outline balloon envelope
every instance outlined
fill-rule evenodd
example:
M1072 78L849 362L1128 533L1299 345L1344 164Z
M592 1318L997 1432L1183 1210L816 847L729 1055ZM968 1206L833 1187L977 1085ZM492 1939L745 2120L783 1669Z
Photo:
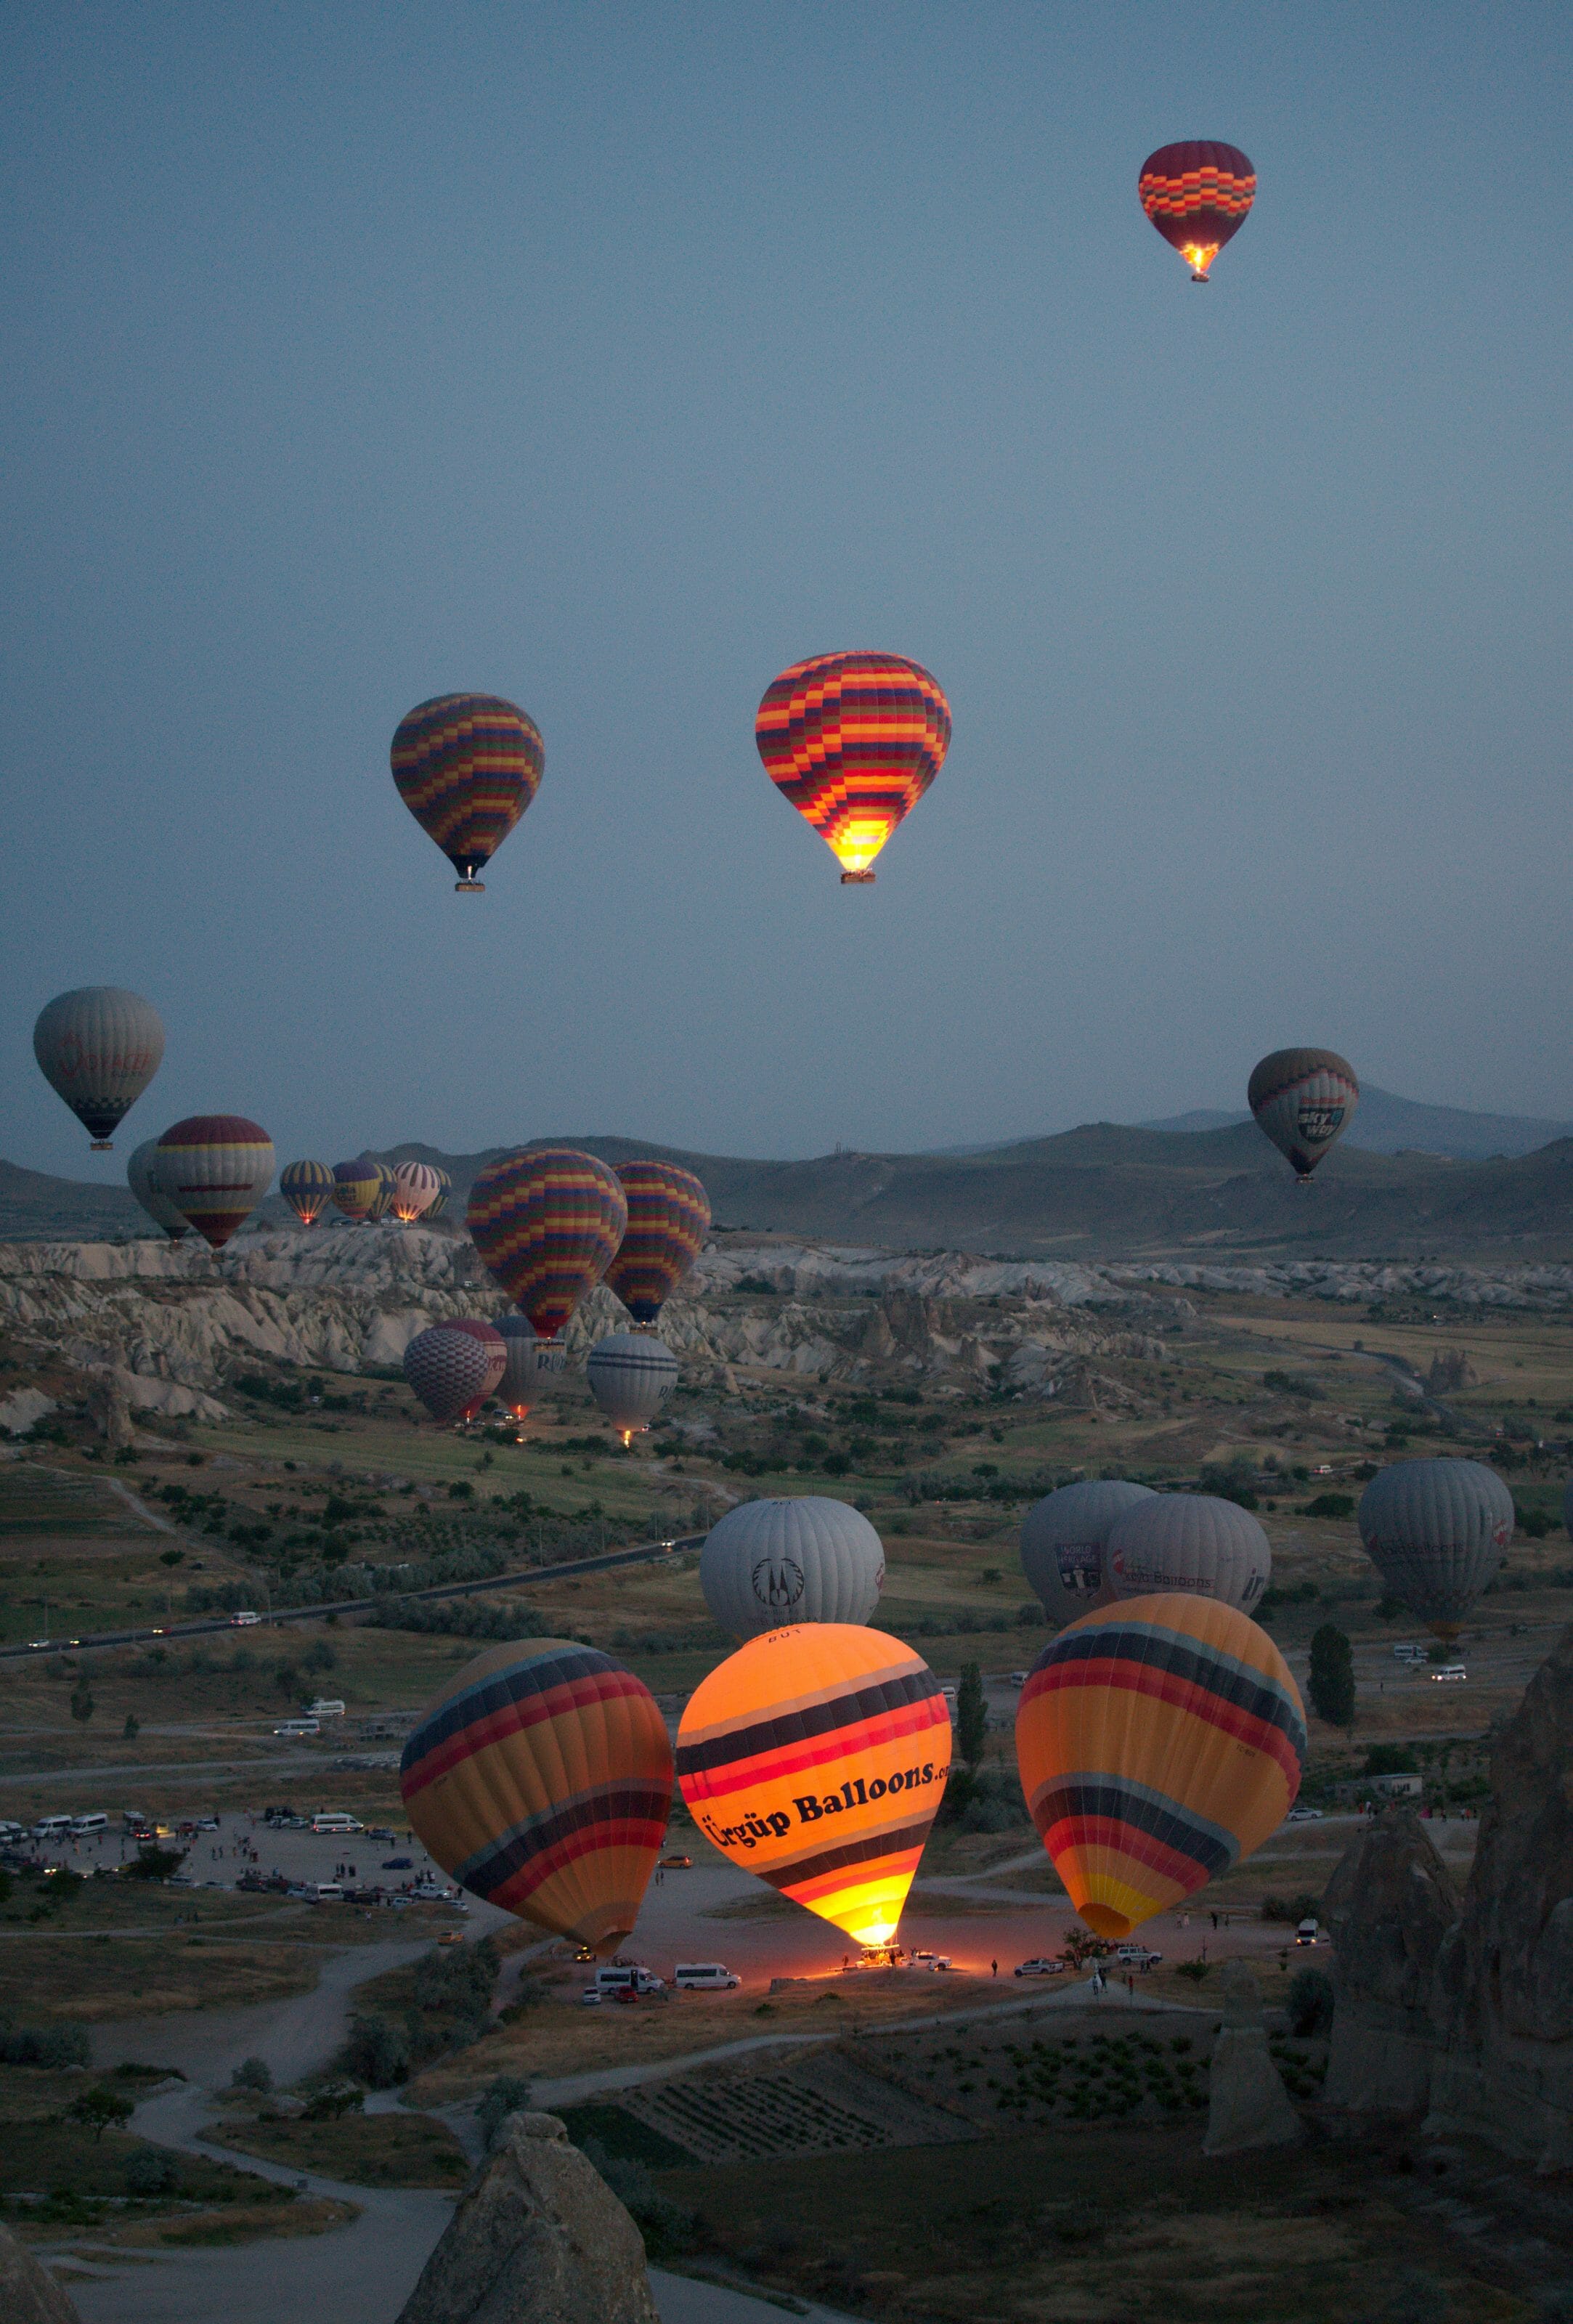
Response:
M1250 1854L1278 1827L1297 1795L1306 1748L1304 1714L1292 1676L1274 1642L1244 1615L1213 1600L1159 1593L1124 1601L1083 1616L1042 1650L1022 1691L1016 1720L1017 1764L1028 1810L1077 1911L1098 1935L1119 1939Z
M335 1187L332 1199L336 1209L354 1223L367 1219L371 1206L381 1187L375 1166L363 1157L334 1166Z
M625 1191L628 1226L604 1279L638 1323L655 1323L662 1305L699 1254L711 1224L711 1207L704 1185L694 1174L658 1160L637 1160L617 1166L616 1174Z
M1157 150L1143 164L1138 181L1138 198L1157 232L1191 264L1193 280L1205 281L1219 249L1237 232L1252 205L1257 185L1254 167L1241 150L1218 141L1183 141Z
M632 1930L666 1829L672 1799L672 1751L663 1720L651 1694L635 1676L600 1651L567 1640L531 1639L494 1646L468 1664L426 1710L401 1755L400 1788L409 1822L435 1859L472 1894L603 1955L613 1952Z
M133 1196L147 1215L173 1240L179 1240L189 1231L187 1221L158 1185L154 1167L158 1141L155 1138L143 1142L132 1152L127 1163L127 1181Z
M406 715L395 733L391 754L394 780L405 805L457 871L459 889L480 890L476 874L514 827L537 793L544 766L544 749L538 730L526 713L505 699L477 694L455 694L428 699Z
M275 1166L274 1148L265 1130L243 1116L189 1117L165 1131L158 1143L154 1166L159 1185L189 1225L195 1227L215 1250L222 1248L250 1215L267 1191Z
M287 1166L279 1177L279 1191L305 1227L312 1226L333 1198L336 1185L334 1172L317 1161L305 1158Z
M406 1347L402 1364L406 1380L434 1418L443 1425L458 1422L479 1409L501 1381L506 1362L506 1344L494 1327L479 1320L458 1319L432 1326L415 1336Z
M842 883L872 882L871 864L892 833L931 784L943 761L952 733L951 707L930 672L903 657L870 652L840 652L815 657L786 669L768 688L756 716L756 743L767 771L785 797L826 841L842 867Z
M452 1179L448 1173L438 1166L434 1166L438 1182L438 1190L424 1214L429 1222L440 1215L446 1209L452 1188Z
M1513 1532L1514 1508L1510 1489L1492 1469L1474 1461L1430 1458L1398 1462L1382 1470L1365 1489L1357 1516L1362 1542L1389 1591L1442 1637L1456 1636L1458 1626L1500 1568Z
M406 1161L394 1169L391 1204L395 1216L402 1222L408 1223L427 1213L441 1190L436 1168L419 1161Z
M586 1364L586 1380L599 1407L622 1434L625 1445L633 1433L646 1429L676 1386L679 1367L672 1351L652 1334L618 1332L607 1334L593 1347Z
M46 1079L89 1131L95 1151L108 1148L115 1128L151 1083L163 1056L164 1029L156 1010L143 997L120 988L88 986L57 995L40 1013L33 1028L34 1055Z
M395 1190L395 1175L391 1167L380 1161L372 1161L364 1166L375 1174L376 1184L365 1211L366 1222L379 1223L386 1215L392 1203Z
M606 1270L626 1230L627 1205L621 1182L604 1163L574 1148L517 1149L487 1165L474 1179L467 1206L468 1226L483 1262L544 1340L552 1338Z
M1271 1577L1271 1549L1265 1531L1250 1513L1229 1501L1210 1496L1156 1493L1127 1510L1111 1528L1106 1546L1106 1571L1111 1591L1118 1600L1177 1591L1214 1598L1248 1615L1259 1602Z
M847 1504L828 1497L805 1496L746 1501L725 1514L711 1530L702 1550L699 1578L708 1609L720 1627L744 1638L796 1623L866 1624L876 1609L885 1576L885 1558L880 1536L866 1517Z
M679 1787L702 1831L733 1862L864 1943L881 1946L891 1940L944 1787L951 1758L951 1721L938 1683L918 1656L895 1638L862 1627L805 1623L752 1638L708 1676L691 1697L679 1726L676 1760Z
M1330 1050L1303 1047L1274 1052L1258 1062L1250 1077L1246 1100L1260 1129L1290 1161L1298 1176L1305 1179L1346 1130L1358 1103L1359 1091L1357 1076L1347 1061Z
M497 1391L502 1403L521 1421L526 1416L536 1394L539 1374L538 1353L542 1345L528 1318L515 1313L500 1317L497 1327L506 1349L505 1368Z
M1020 1554L1024 1572L1053 1623L1064 1623L1112 1600L1115 1593L1103 1568L1106 1545L1115 1522L1138 1503L1154 1497L1150 1488L1121 1480L1087 1480L1066 1485L1045 1496L1028 1511L1022 1526Z

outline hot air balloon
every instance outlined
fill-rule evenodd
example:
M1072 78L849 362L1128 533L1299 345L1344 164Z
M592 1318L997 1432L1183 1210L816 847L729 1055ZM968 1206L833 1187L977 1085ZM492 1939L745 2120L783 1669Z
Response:
M472 1894L604 1956L614 1953L631 1932L666 1831L671 1803L673 1754L660 1711L644 1684L608 1655L574 1641L533 1638L492 1647L464 1667L426 1710L404 1748L399 1780L409 1821L434 1858Z
M216 1250L225 1246L265 1195L275 1165L274 1148L266 1130L242 1116L189 1117L165 1130L157 1146L153 1167L159 1186L189 1225L195 1227Z
M865 1627L803 1623L751 1638L702 1682L682 1713L676 1761L682 1794L702 1831L732 1861L869 1947L889 1944L945 1785L951 1757L951 1721L938 1682L916 1655L897 1639Z
M952 732L950 707L935 679L919 665L904 658L868 651L822 655L788 668L768 688L756 718L756 743L767 771L786 798L823 837L842 866L842 884L872 884L876 875L869 868L892 833L933 782L943 761Z
M458 694L435 697L418 706L400 723L391 744L391 769L401 799L458 872L455 891L482 892L484 883L475 876L518 823L537 792L544 768L544 748L538 730L525 712L503 699L484 695Z
M1331 1050L1307 1047L1281 1050L1264 1057L1254 1069L1248 1084L1247 1102L1259 1127L1292 1164L1299 1179L1304 1181L1346 1130L1358 1102L1359 1088L1352 1066Z
M363 1157L336 1165L334 1169L335 1188L332 1198L335 1207L351 1222L363 1222L381 1188L375 1165Z
M1240 150L1218 141L1185 141L1156 150L1142 165L1137 191L1144 210L1161 235L1190 264L1193 281L1205 281L1220 248L1237 232L1252 205L1257 185L1253 165Z
M501 1379L506 1361L506 1345L494 1327L478 1321L461 1319L434 1325L416 1335L406 1347L402 1364L406 1380L434 1418L445 1426L468 1418L481 1408Z
M391 1167L381 1161L368 1160L363 1166L375 1174L376 1185L366 1209L365 1221L369 1223L379 1223L385 1218L392 1203L395 1190L395 1175Z
M700 1253L711 1223L711 1207L703 1184L693 1174L660 1160L639 1160L618 1165L616 1174L625 1191L629 1219L623 1239L604 1278L638 1323L654 1323L664 1302Z
M671 1351L651 1333L615 1332L603 1336L592 1350L586 1362L586 1379L597 1405L621 1434L626 1447L634 1433L643 1433L677 1384L678 1365Z
M280 1175L279 1191L306 1228L313 1225L334 1196L336 1186L335 1173L318 1161L305 1159L290 1164Z
M1216 1599L1247 1615L1259 1602L1271 1577L1271 1548L1265 1530L1250 1513L1231 1501L1210 1496L1171 1493L1149 1495L1116 1521L1107 1538L1104 1569L1112 1595L1120 1600L1182 1591Z
M570 1148L546 1148L511 1151L483 1167L474 1182L467 1206L467 1223L479 1254L492 1275L529 1320L543 1341L554 1338L588 1290L602 1278L621 1240L627 1222L626 1197L614 1172L595 1157Z
M135 993L114 987L87 987L60 994L41 1010L33 1028L34 1056L46 1079L91 1134L91 1151L111 1150L113 1130L151 1083L162 1059L165 1036L161 1021L151 1004Z
M745 1501L726 1513L711 1530L702 1549L700 1582L710 1612L720 1627L744 1639L798 1622L865 1626L876 1609L885 1576L885 1556L879 1535L865 1516L846 1503L826 1497L806 1496Z
M1399 1462L1382 1470L1365 1489L1357 1515L1361 1538L1388 1591L1447 1642L1456 1637L1461 1620L1501 1567L1514 1528L1514 1506L1509 1488L1491 1468L1468 1459L1424 1458Z
M1088 1480L1062 1487L1035 1504L1023 1521L1019 1554L1026 1577L1042 1602L1052 1624L1062 1624L1112 1600L1115 1593L1104 1572L1104 1553L1109 1533L1117 1520L1138 1503L1154 1497L1150 1489L1124 1480Z
M1104 1938L1120 1939L1255 1851L1280 1825L1298 1793L1307 1741L1302 1705L1290 1671L1271 1638L1244 1615L1215 1600L1162 1592L1096 1609L1068 1627L1039 1654L1022 1692L1016 1720L1017 1764L1028 1810L1072 1902L1087 1926Z
M417 1161L406 1161L394 1169L391 1204L395 1217L402 1223L408 1223L428 1213L440 1191L437 1174L431 1166Z
M452 1179L446 1170L437 1166L434 1166L438 1182L438 1190L424 1214L428 1223L443 1213L446 1207L448 1198L452 1191Z
M135 1148L127 1161L127 1179L130 1189L143 1212L172 1240L180 1240L189 1231L187 1221L159 1186L153 1167L158 1144L157 1139L145 1141Z
M497 1328L506 1345L506 1364L497 1393L516 1420L523 1422L535 1397L540 1370L537 1358L542 1345L527 1316L511 1313L499 1319Z

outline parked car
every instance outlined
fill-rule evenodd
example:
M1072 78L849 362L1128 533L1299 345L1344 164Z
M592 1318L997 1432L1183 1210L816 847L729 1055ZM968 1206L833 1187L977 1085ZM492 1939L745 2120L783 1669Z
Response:
M456 1930L449 1930L442 1932L437 1939L438 1947L458 1946L465 1942L464 1933Z
M1292 1822L1301 1822L1311 1821L1324 1820L1324 1811L1306 1805L1298 1804L1290 1810L1286 1821Z
M1014 1672L1009 1674L1009 1683L1013 1688L1019 1689L1025 1687L1028 1674L1025 1672Z
M1145 1969L1159 1964L1164 1958L1162 1954L1151 1950L1140 1943L1128 1942L1119 1945L1116 1957L1118 1965L1125 1969L1138 1968Z
M1016 1978L1055 1976L1063 1973L1066 1964L1058 1959L1035 1957L1021 1963L1013 1971Z
M951 1957L939 1955L931 1950L918 1949L910 1955L910 1967L934 1972L950 1971L953 1966Z
M260 1625L262 1618L258 1612L251 1609L238 1609L231 1613L229 1619L232 1627L249 1627Z
M593 1981L593 1988L604 1998L628 1994L632 1997L661 1994L667 1990L664 1980L639 1964L613 1964L598 1968Z
M693 1860L690 1856L684 1854L671 1854L658 1858L659 1868L691 1868Z
M676 1990L735 1990L741 1987L741 1979L723 1964L713 1962L677 1962L674 1969L673 1982Z
M381 1868L386 1870L402 1870L413 1868L413 1858L407 1856L396 1856L383 1860Z

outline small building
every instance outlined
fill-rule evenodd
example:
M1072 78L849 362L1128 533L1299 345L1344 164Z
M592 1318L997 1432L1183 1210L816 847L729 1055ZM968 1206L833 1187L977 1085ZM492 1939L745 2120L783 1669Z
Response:
M1421 1775L1411 1773L1394 1773L1381 1775L1369 1779L1369 1788L1377 1794L1390 1798L1411 1796L1419 1797L1423 1794L1424 1780Z

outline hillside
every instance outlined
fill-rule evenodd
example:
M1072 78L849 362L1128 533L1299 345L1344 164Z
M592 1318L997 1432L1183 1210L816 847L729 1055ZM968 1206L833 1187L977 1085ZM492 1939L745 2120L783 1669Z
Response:
M1361 1102L1344 1140L1347 1146L1388 1154L1413 1151L1460 1159L1522 1157L1573 1134L1573 1124L1547 1119L1479 1112L1416 1102L1367 1083L1362 1086ZM1249 1121L1246 1112L1199 1110L1171 1118L1142 1123L1139 1127L1170 1132L1199 1132Z
M844 1153L787 1163L695 1154L613 1137L562 1135L613 1163L641 1154L663 1155L697 1171L709 1190L718 1226L908 1250L945 1249L1015 1257L1085 1259L1221 1255L1548 1259L1573 1258L1573 1139L1561 1139L1525 1157L1465 1163L1413 1152L1388 1156L1339 1147L1304 1188L1249 1123L1189 1133L1093 1123L1060 1135L969 1156ZM129 1194L0 1166L0 1236L15 1240L113 1234L141 1221ZM423 1145L392 1148L384 1158L438 1160L454 1178L457 1208L487 1154L449 1155ZM264 1224L289 1216L275 1196L263 1209Z

